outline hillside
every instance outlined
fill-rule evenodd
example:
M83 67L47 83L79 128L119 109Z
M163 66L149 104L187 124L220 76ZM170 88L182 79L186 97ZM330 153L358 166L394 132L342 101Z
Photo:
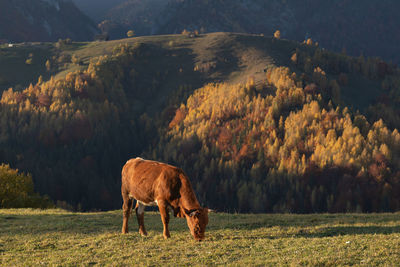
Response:
M0 92L11 87L12 87L21 89L36 81L41 74L46 80L50 77L51 73L47 71L45 65L46 61L54 56L53 44L34 44L32 45L21 45L17 47L10 48L5 45L0 47L0 56L1 60L0 65Z
M126 2L126 0L72 0L77 7L83 12L88 15L91 19L97 23L101 22L104 18L108 11L115 7L124 2Z
M311 37L323 47L338 52L346 50L349 55L358 56L362 53L366 56L379 56L388 61L400 62L397 50L399 39L400 20L396 12L400 7L399 2L395 0L381 1L377 0L359 1L329 1L309 0L301 2L294 0L281 1L277 0L266 1L262 0L219 0L215 1L201 0L180 0L158 1L153 0L137 1L129 0L113 7L102 17L96 20L104 20L103 30L109 32L111 38L118 39L124 37L128 29L134 29L137 35L164 34L181 33L184 29L211 32L217 32L222 31L231 32L252 33L270 35L278 29L282 32L282 36L289 39L301 41Z
M258 212L308 212L395 211L400 209L400 152L399 69L378 59L360 57L355 58L321 49L310 41L306 44L257 35L222 33L195 36L173 35L142 37L105 42L79 43L60 42L49 49L56 56L49 59L53 74L52 78L35 80L24 89L15 88L4 91L0 103L0 161L32 174L36 190L42 194L47 194L61 205L79 209L114 209L120 207L120 170L128 158L139 156L164 161L181 167L189 176L202 204L225 211Z
M81 41L92 40L97 31L96 25L85 15L70 1L58 0L36 0L32 1L22 0L14 0L12 1L1 1L0 6L0 43L5 41L14 42L51 41L56 41L60 38L70 38L76 41Z
M167 240L162 239L162 225L159 214L154 212L146 212L145 221L149 235L145 238L138 236L136 217L131 219L131 232L126 235L120 234L122 215L122 211L87 213L73 213L60 210L20 210L0 210L0 247L1 253L0 264L5 266L58 265L149 265L154 266L165 265L184 266L237 265L310 266L342 266L346 265L395 266L400 260L398 252L400 248L399 241L400 214L338 214L334 215L318 214L309 215L267 214L250 215L238 214L211 214L205 240L200 243L192 240L184 219L170 218L171 239Z

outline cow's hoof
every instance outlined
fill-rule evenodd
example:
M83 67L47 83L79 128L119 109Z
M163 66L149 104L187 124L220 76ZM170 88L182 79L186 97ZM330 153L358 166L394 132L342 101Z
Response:
M128 232L128 230L126 230L122 229L122 234L127 234Z
M147 236L148 235L146 231L139 231L140 235L143 236Z
M166 239L170 238L170 235L168 233L167 235L165 234L163 235L164 239Z

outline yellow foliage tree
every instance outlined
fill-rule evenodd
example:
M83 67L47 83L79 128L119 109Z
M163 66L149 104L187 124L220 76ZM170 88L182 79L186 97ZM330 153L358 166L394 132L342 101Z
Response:
M134 31L133 30L129 30L127 33L127 37L131 38L132 37L134 36Z
M34 207L48 207L52 206L50 201L46 198L42 198L38 195L34 193L34 189L33 185L32 176L29 174L19 173L19 170L11 169L9 165L1 164L0 167L0 208L11 208Z
M281 32L278 30L276 30L274 34L274 38L279 39L281 38Z

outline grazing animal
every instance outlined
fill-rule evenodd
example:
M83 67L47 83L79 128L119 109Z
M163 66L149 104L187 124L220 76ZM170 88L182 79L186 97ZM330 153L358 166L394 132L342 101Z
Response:
M208 223L208 209L201 207L196 197L189 180L181 169L164 163L142 159L142 157L128 160L122 170L122 181L121 192L123 200L123 218L122 233L128 233L128 221L133 205L133 199L137 200L135 210L139 226L139 233L143 236L147 235L144 224L144 214L145 206L158 205L163 225L163 235L165 239L170 238L170 233L168 228L169 218L169 209L172 209L175 217L186 218L189 229L192 235L196 240L200 241L204 239L205 228Z

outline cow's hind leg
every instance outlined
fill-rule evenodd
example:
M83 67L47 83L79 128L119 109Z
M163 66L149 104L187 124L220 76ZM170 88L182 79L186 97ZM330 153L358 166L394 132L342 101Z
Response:
M145 205L144 205L138 201L137 201L135 209L136 214L139 226L139 231L140 235L145 236L147 236L147 233L145 229L144 222L144 217Z
M163 225L163 237L166 239L170 237L170 234L168 226L170 217L169 216L168 207L168 203L167 203L164 201L159 201L158 204L161 217Z
M123 234L128 233L128 220L132 209L133 203L133 199L129 198L129 195L127 194L122 193L123 203L123 219L122 232Z

